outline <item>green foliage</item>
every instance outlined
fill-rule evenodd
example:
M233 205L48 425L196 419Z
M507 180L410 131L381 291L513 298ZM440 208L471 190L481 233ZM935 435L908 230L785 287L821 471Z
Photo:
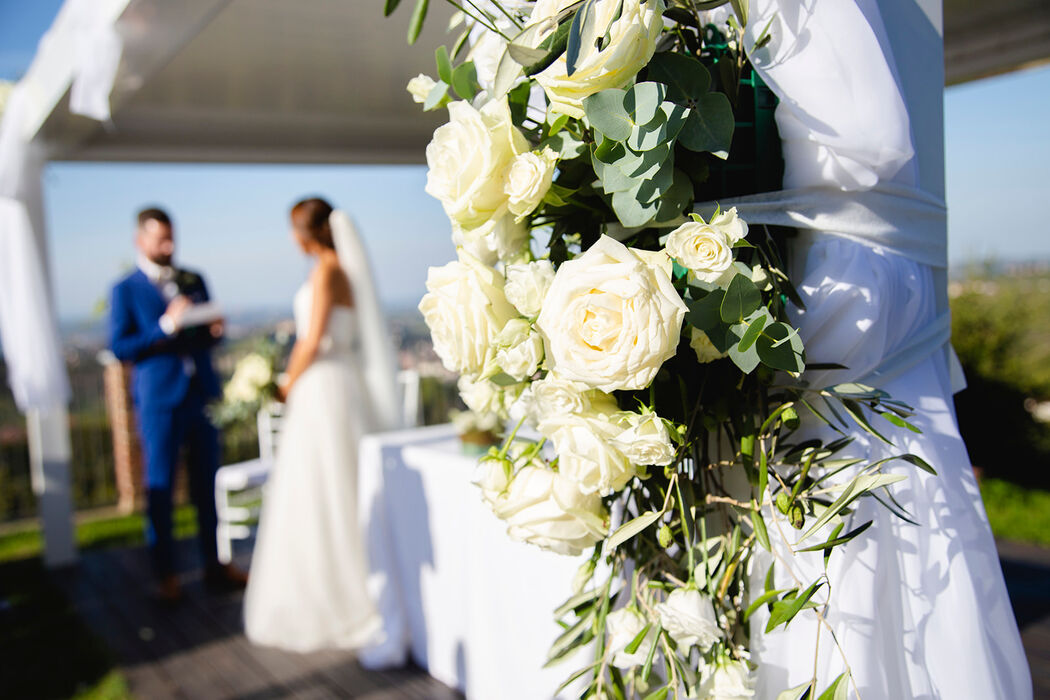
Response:
M1024 487L999 479L983 478L980 482L980 489L986 512L994 535L998 538L1050 547L1050 491Z

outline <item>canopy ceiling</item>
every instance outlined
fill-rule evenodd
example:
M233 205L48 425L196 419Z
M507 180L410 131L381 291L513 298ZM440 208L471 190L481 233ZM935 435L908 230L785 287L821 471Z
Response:
M386 20L378 0L130 0L117 23L125 47L111 98L112 124L105 125L70 113L68 87L49 75L37 76L60 87L52 102L55 108L41 115L41 132L53 160L340 162L419 162L440 115L423 113L404 89L409 78L421 72L434 73L433 47L444 40L451 7L441 1L433 3L424 32L414 47L406 45L409 5Z
M70 75L77 56L73 34L41 50L27 78L36 84L38 114L34 122L52 160L287 162L419 162L440 115L423 113L403 89L408 79L419 72L433 73L433 47L448 38L444 31L452 9L447 2L433 0L424 32L414 47L406 45L405 34L412 3L406 1L391 20L382 17L380 0L104 0L123 39L123 55L111 99L113 123L103 124L68 112ZM944 0L944 22L947 83L952 84L1014 69L1050 58L1050 4L1044 0Z

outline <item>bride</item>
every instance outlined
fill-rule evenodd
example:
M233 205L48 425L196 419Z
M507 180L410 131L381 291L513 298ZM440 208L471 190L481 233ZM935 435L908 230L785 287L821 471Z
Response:
M292 234L299 247L316 261L310 276L294 297L297 338L279 394L286 403L274 469L267 484L245 601L245 633L254 643L303 652L323 648L358 648L370 642L380 627L379 615L366 590L367 560L357 520L357 447L362 434L395 427L397 420L392 349L385 331L365 251L348 216L317 197L301 201L291 209Z

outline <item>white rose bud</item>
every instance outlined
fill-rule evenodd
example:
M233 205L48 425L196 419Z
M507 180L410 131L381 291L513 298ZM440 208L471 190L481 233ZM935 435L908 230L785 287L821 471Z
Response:
M540 312L544 298L555 276L554 267L548 259L528 263L507 265L505 269L506 279L505 293L508 301L517 308L522 315L531 318L537 316Z
M646 628L647 622L640 612L633 608L623 608L609 613L606 618L606 629L609 636L608 643L608 648L613 654L612 664L621 669L628 669L645 663L655 641L655 630L651 629L633 653L629 653L625 650L641 632Z
M479 374L488 368L495 355L494 340L508 320L519 316L503 294L503 279L500 273L461 251L460 260L429 269L426 283L428 292L418 305L431 332L435 350L446 368L453 372Z
M558 158L556 153L545 146L540 152L533 151L517 155L507 172L504 190L508 197L508 207L511 213L515 215L517 221L521 221L537 207L550 188Z
M567 414L544 419L538 428L553 441L558 458L558 465L560 472L577 483L582 492L606 495L622 490L630 480L639 475L637 468L615 445L615 439L621 432L621 428L601 414L591 413L587 415Z
M508 214L492 220L474 229L464 229L452 221L452 239L454 244L487 265L495 265L498 261L515 262L524 257L530 232L523 223L515 221L514 217Z
M507 211L507 198L504 188L505 173L516 155L529 151L528 142L512 122L507 100L503 99L489 101L479 110L464 101L454 102L448 105L450 121L438 128L426 150L428 167L426 192L438 199L452 222L465 231L480 227L503 216Z
M684 267L688 268L694 274L695 278L707 283L717 283L733 265L732 244L722 231L708 224L695 221L688 221L673 231L666 241L665 248L668 254Z
M583 99L604 89L624 87L631 83L641 68L649 62L655 51L656 43L663 29L663 12L665 8L663 0L599 0L592 5L590 20L585 25L574 73L568 76L566 56L562 54L549 68L536 75L537 82L542 86L550 101L552 111L578 118L585 116L582 106ZM575 0L538 0L531 16L531 22L553 17L572 4ZM610 40L603 41L607 33Z
M748 232L748 225L744 220L738 217L736 207L731 207L730 209L720 212L710 220L709 225L725 235L730 244L734 244L745 237Z
M701 686L701 696L714 700L748 700L755 696L755 680L746 662L741 660L722 659L711 665L707 666Z
M675 354L686 309L663 264L649 264L660 259L667 261L666 256L639 255L608 236L602 236L593 246L578 258L564 263L558 270L535 325L544 336L548 366L560 378L583 383L606 392L643 389L650 384L664 362Z
M500 417L506 417L506 399L504 391L501 387L486 379L478 379L470 375L462 375L457 382L457 387L464 402L471 411L479 416L494 415Z
M484 500L493 508L502 500L510 483L513 467L508 459L503 459L490 455L481 458L475 469L474 482L480 489Z
M560 554L576 556L604 538L607 532L608 515L598 495L582 493L571 480L548 468L529 463L515 475L505 495L495 508L496 515L508 522L508 535L514 539L530 543Z
M542 339L539 334L533 331L529 322L523 319L511 319L496 340L497 349L496 364L507 374L520 382L531 376L537 371L542 360L544 351Z
M621 421L627 428L614 439L614 445L635 465L650 465L665 466L671 464L675 455L675 449L671 442L664 422L658 415L652 412L642 414L632 413L622 414Z
M726 357L728 353L720 352L714 345L705 332L693 327L691 330L690 345L695 352L699 363L708 363Z
M426 99L436 84L434 80L428 76L422 73L409 81L406 88L416 103L421 104L425 103Z
M683 651L694 645L698 646L701 652L706 652L721 636L712 605L711 600L694 588L679 588L672 592L665 602L656 605L656 610L660 617L661 624Z

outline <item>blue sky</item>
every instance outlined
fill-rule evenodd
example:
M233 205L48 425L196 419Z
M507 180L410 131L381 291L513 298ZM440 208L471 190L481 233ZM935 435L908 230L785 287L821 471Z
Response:
M426 267L452 258L449 227L438 204L423 192L426 171L420 166L278 166L58 163L48 167L45 179L54 278L60 316L68 318L84 317L106 293L109 284L132 259L132 213L145 204L162 203L176 218L180 260L207 273L215 295L230 309L284 308L309 268L287 235L287 208L303 195L320 194L355 215L373 257L382 297L391 306L410 306L423 294ZM1050 232L1045 222L1050 189L1046 163L1050 162L1050 131L1042 125L1050 108L1050 66L949 88L945 95L949 252L953 266L980 259L1050 259ZM49 26L61 0L0 0L0 79L17 79L31 62L40 35Z

